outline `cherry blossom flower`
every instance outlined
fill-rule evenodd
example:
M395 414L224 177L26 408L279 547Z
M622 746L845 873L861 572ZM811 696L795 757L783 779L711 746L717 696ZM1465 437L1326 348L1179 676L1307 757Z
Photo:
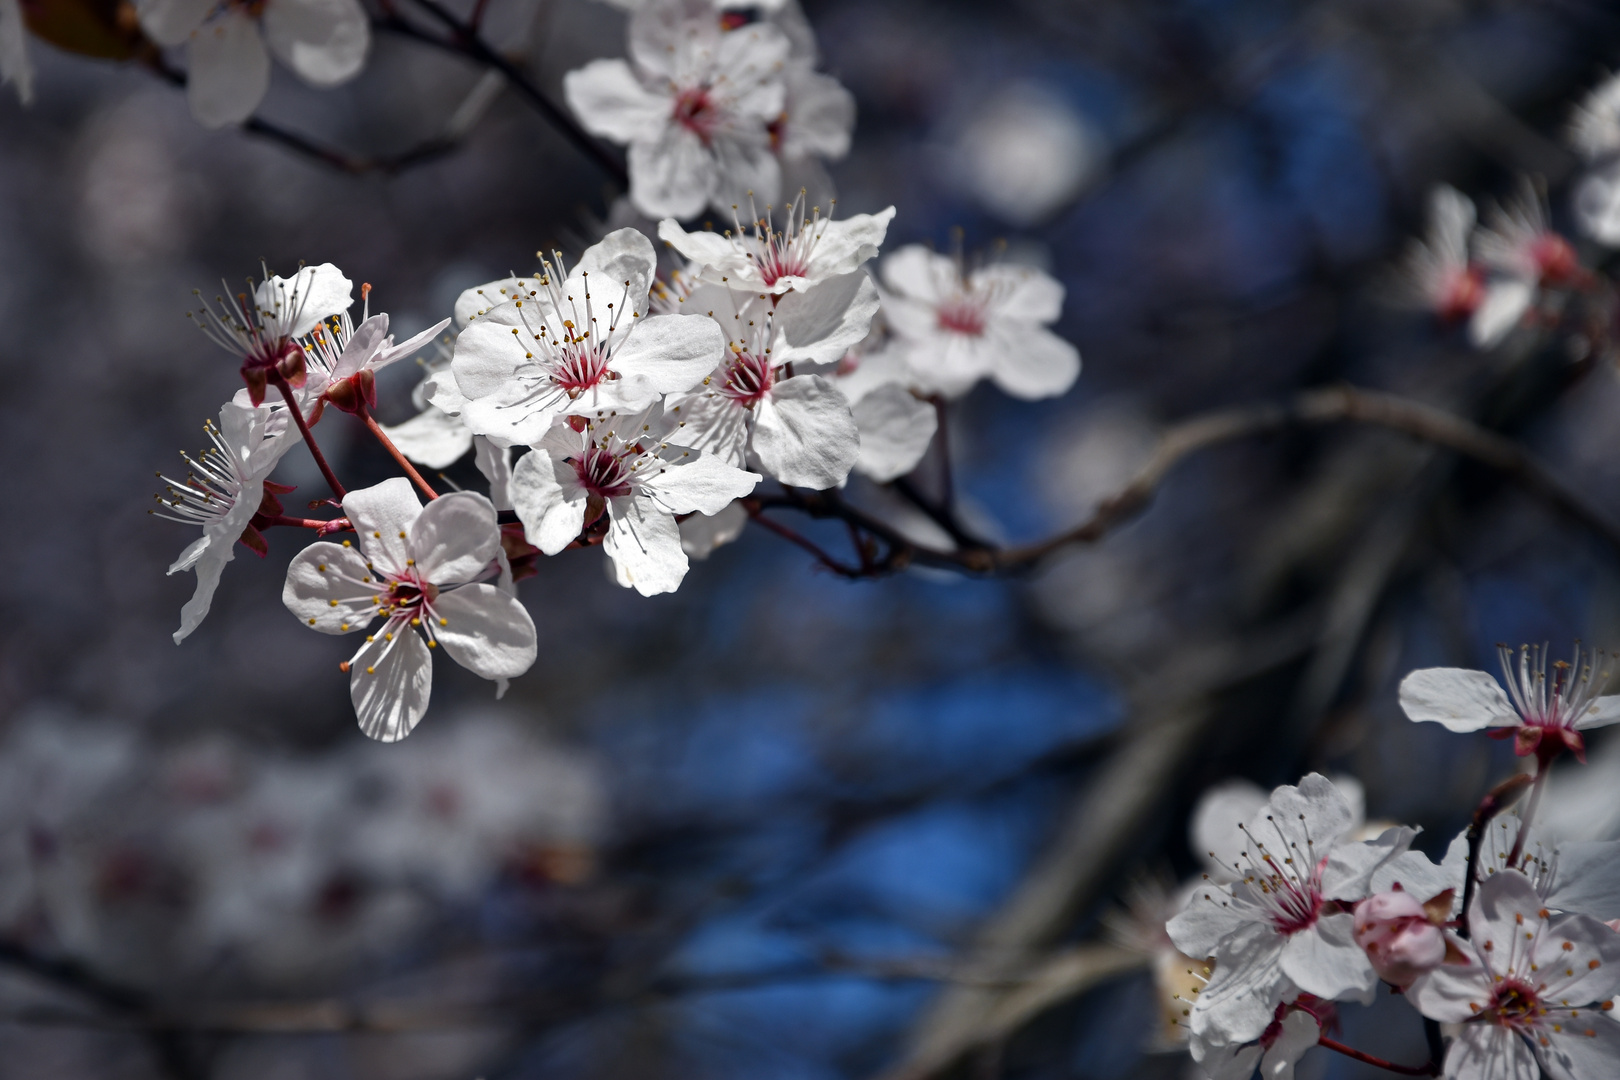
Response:
M1620 721L1620 695L1600 696L1609 682L1609 671L1594 668L1603 654L1588 652L1584 658L1578 644L1571 662L1557 662L1549 679L1546 647L1521 646L1515 666L1513 649L1499 644L1498 654L1507 690L1486 672L1454 668L1435 668L1413 671L1402 680L1399 693L1401 706L1412 721L1440 723L1449 730L1464 733L1490 729L1492 737L1513 737L1518 755L1553 754L1568 748L1584 761L1585 743L1581 732Z
M961 261L913 244L885 257L880 270L885 288L884 313L918 382L931 391L958 398L981 378L992 378L1003 391L1028 401L1063 394L1073 384L1080 371L1079 351L1046 328L1060 316L1064 288L1047 274L1031 268L996 263L968 271Z
M1295 1066L1307 1050L1317 1045L1324 1027L1333 1021L1335 1011L1332 1002L1320 1000L1309 994L1301 994L1292 1002L1279 1004L1270 1023L1255 1041L1237 1043L1212 1042L1196 1034L1189 1036L1189 1049L1194 1060L1212 1080L1250 1080L1257 1068L1263 1080L1293 1080Z
M776 200L781 180L768 125L782 114L786 95L780 73L791 47L786 36L773 25L758 22L727 30L704 2L649 5L631 17L629 36L630 61L602 58L564 76L564 92L570 107L589 132L628 147L631 201L647 216L690 218L709 205L721 210L753 192L768 202Z
M859 453L853 470L874 481L883 484L912 472L926 452L938 428L938 413L934 405L915 392L910 370L898 350L888 346L869 353L853 350L841 361L830 381L848 402L859 432Z
M732 466L716 455L701 453L670 441L675 427L657 404L640 413L561 421L516 465L512 482L512 499L530 541L549 556L562 551L590 528L604 529L601 541L619 584L649 596L676 590L689 567L675 516L688 513L718 514L734 500L750 493L761 477Z
M399 360L417 354L451 324L448 317L397 345L388 331L390 319L386 313L369 314L369 286L362 286L366 306L359 327L355 326L347 310L329 318L312 330L306 342L306 393L327 398L335 403L351 400L364 400L369 407L376 403L374 383L376 373Z
M471 321L457 339L452 369L457 387L466 400L461 413L473 432L531 446L547 432L554 416L636 411L647 407L664 394L689 390L721 362L726 339L714 320L698 315L645 316L657 262L650 241L634 229L621 229L588 250L566 276L560 254L543 262L543 274L527 280L531 287L524 294L467 316ZM506 283L490 283L484 294L499 295Z
M1191 1011L1191 1031L1208 1041L1222 1044L1255 1042L1273 1020L1276 1007L1292 993L1302 991L1324 998L1369 1000L1378 978L1352 935L1352 919L1345 906L1366 897L1372 872L1389 856L1407 848L1413 832L1394 828L1373 842L1348 841L1354 815L1349 801L1324 777L1311 773L1297 786L1280 786L1243 829L1243 851L1235 867L1244 876L1228 886L1211 882L1196 889L1186 909L1168 924L1175 947L1188 956L1214 958L1214 975Z
M343 499L343 512L357 532L359 548L323 541L307 546L290 564L282 599L293 614L323 634L359 633L380 616L385 622L341 668L350 674L351 697L362 729L372 738L391 742L407 736L426 711L431 687L431 649L442 643L455 661L490 681L516 677L528 669L537 654L534 622L516 599L485 580L498 574L500 535L494 508L484 496L469 492L450 493L422 508L408 480L398 476L373 487L349 492Z
M163 508L152 512L158 516L202 527L203 535L191 543L168 569L169 574L192 569L198 580L193 596L182 608L180 628L172 635L177 645L188 637L207 616L225 564L233 559L236 542L252 529L252 520L264 501L266 478L295 441L285 413L263 406L257 407L228 402L220 408L218 427L211 423L204 426L212 445L195 457L183 455L189 470L185 481L166 478L167 496L156 496Z
M353 78L363 66L370 42L369 22L358 0L265 0L261 2L216 4L215 0L137 0L136 9L143 31L161 46L187 45L187 97L195 119L209 129L243 122L256 110L269 85L271 53L310 85L327 89Z
M1406 991L1406 998L1427 1018L1460 1026L1447 1051L1443 1075L1451 1080L1531 1080L1541 1068L1554 1080L1587 1080L1620 1074L1620 1026L1608 1015L1614 994L1620 987L1620 935L1595 919L1579 915L1553 916L1525 875L1506 869L1483 882L1471 908L1467 964L1442 964L1416 980Z
M352 302L353 283L329 262L311 267L302 267L291 279L268 275L254 288L251 303L247 293L238 293L234 297L216 296L214 307L206 306L188 314L212 340L241 360L241 373L247 385L250 405L262 404L268 380L279 377L295 388L304 386L307 380L307 352L299 340L312 332L327 319L347 311Z
M1611 76L1596 88L1576 108L1569 124L1568 141L1592 166L1575 184L1571 200L1575 220L1585 234L1610 247L1620 246L1620 77Z
M739 467L755 464L784 484L823 490L842 484L859 456L859 432L847 400L828 379L816 374L795 374L793 364L830 364L842 358L849 347L865 337L878 306L877 291L866 274L856 271L786 295L773 303L766 293L745 298L718 286L697 291L688 305L709 311L728 332L730 355L693 391L668 398L669 415L680 420L685 443ZM730 312L714 309L730 304Z
M1404 890L1376 893L1356 905L1353 912L1355 941L1366 951L1368 959L1382 980L1396 986L1404 987L1447 959L1449 942L1443 926L1451 918L1453 893L1448 889L1425 901Z
M1440 184L1430 191L1428 210L1428 230L1425 238L1411 242L1401 268L1399 288L1402 301L1421 310L1429 311L1447 323L1462 321L1473 315L1485 298L1484 271L1470 260L1470 242L1476 223L1476 210L1472 200L1448 185Z
M28 52L26 27L19 0L0 0L0 84L14 85L19 100L25 105L32 102L33 66Z
M1485 293L1473 315L1470 327L1470 339L1481 348L1494 346L1525 318L1543 289L1566 286L1577 280L1582 272L1578 257L1569 242L1551 228L1545 199L1532 182L1524 180L1512 200L1493 208L1487 226L1476 231L1473 239L1474 257L1490 272Z
M876 215L858 215L842 220L820 217L819 208L807 210L802 192L786 210L785 221L779 231L768 207L765 216L757 215L747 228L734 216L735 230L688 232L671 218L659 224L659 237L701 270L703 280L748 291L763 291L778 295L794 290L802 291L822 281L853 272L877 254L896 209L892 206Z
M782 164L784 179L798 178L813 191L831 193L831 183L821 163L825 160L840 160L848 154L857 106L853 95L832 76L814 71L814 57L792 55L783 68L784 105L781 114L769 124L771 144Z
M1610 76L1595 88L1574 108L1567 130L1568 142L1585 160L1595 162L1620 154L1620 76Z

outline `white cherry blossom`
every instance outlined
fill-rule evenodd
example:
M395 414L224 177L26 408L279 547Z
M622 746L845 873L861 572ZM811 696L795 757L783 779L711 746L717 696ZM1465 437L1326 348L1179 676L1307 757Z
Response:
M766 293L748 297L717 286L700 289L689 298L687 307L708 311L726 329L730 354L694 391L668 398L669 415L680 420L685 443L739 467L755 464L786 485L826 490L843 483L859 456L859 431L847 400L829 380L817 374L796 374L792 365L826 365L842 359L849 347L865 337L878 306L877 291L865 273L857 271L781 297L773 303Z
M363 66L370 43L370 23L358 0L264 0L260 3L217 3L213 0L137 0L136 9L143 31L160 46L186 45L188 98L193 116L206 127L215 128L243 122L256 110L269 85L271 53L312 87L334 87L354 77Z
M1601 653L1585 652L1577 644L1571 663L1555 662L1551 676L1547 671L1548 654L1544 647L1522 646L1515 664L1512 648L1497 646L1506 689L1486 672L1455 668L1436 668L1415 670L1402 680L1399 693L1401 706L1412 721L1440 723L1449 730L1462 733L1492 729L1503 736L1514 736L1518 754L1553 753L1565 747L1584 757L1583 731L1620 722L1620 695L1601 696L1609 681L1609 671L1595 667L1604 660Z
M28 51L26 27L19 0L0 0L0 83L13 85L20 101L25 105L31 103L34 71Z
M758 22L727 30L707 3L676 2L646 6L631 17L629 36L630 61L602 58L566 75L563 88L570 108L589 132L629 147L630 199L647 216L691 218L708 206L723 209L753 192L768 202L777 199L781 169L773 153L769 125L781 115L786 97L780 74L791 48L787 37L772 24Z
M1215 958L1215 971L1191 1012L1191 1031L1207 1041L1224 1044L1256 1041L1273 1019L1276 1006L1299 990L1329 1000L1352 998L1367 1001L1377 983L1376 974L1352 938L1352 919L1345 907L1366 897L1372 873L1389 856L1407 848L1413 831L1393 828L1371 843L1349 841L1354 818L1350 802L1324 777L1311 773L1296 786L1281 786L1242 829L1243 847L1234 867L1243 877L1227 886L1210 882L1195 889L1186 909L1167 927L1175 946L1188 956Z
M1486 348L1496 345L1521 323L1544 289L1571 284L1581 272L1578 256L1567 240L1552 229L1544 195L1527 179L1507 202L1493 208L1486 225L1473 233L1474 258L1489 271L1485 293L1470 322L1470 336L1475 345Z
M934 405L914 391L912 373L898 350L890 346L870 352L852 350L840 363L829 381L848 401L859 432L860 447L854 470L874 482L886 483L913 471L925 454L938 429L938 412Z
M1318 1044L1322 1030L1321 1022L1309 1009L1290 1004L1278 1005L1275 1017L1257 1039L1251 1042L1233 1043L1214 1042L1195 1034L1189 1035L1189 1049L1194 1060L1211 1080L1250 1080L1258 1069L1263 1080L1293 1080L1295 1067L1306 1051ZM1331 1009L1330 1003L1316 1001L1309 995L1301 996L1311 1000L1311 1008Z
M239 359L252 406L264 401L268 380L278 376L297 389L307 382L307 352L301 341L329 318L345 313L352 303L353 283L333 265L325 262L317 266L305 266L289 278L268 275L254 287L251 299L246 292L216 296L214 305L187 314L209 338Z
M538 442L558 415L582 416L644 409L665 394L692 389L723 359L724 335L712 319L699 315L646 315L657 263L650 240L634 229L621 229L587 250L566 275L560 254L543 261L543 273L532 278L493 283L483 288L485 295L501 295L500 288L511 289L514 298L485 309L468 311L469 326L457 338L452 369L458 390L465 400L460 412L473 432L526 446Z
M875 215L858 215L842 220L820 217L819 208L807 209L802 192L786 210L780 230L769 209L746 226L734 216L735 230L687 232L674 219L666 219L659 224L659 237L701 270L703 281L728 284L738 289L782 294L795 289L802 291L822 281L853 272L878 253L896 209L892 206Z
M1075 347L1046 328L1060 316L1064 287L1037 269L1000 264L966 270L961 259L938 254L920 245L910 245L883 259L884 315L919 383L931 391L958 398L982 378L992 378L1005 393L1028 400L1061 395L1072 386L1080 371L1080 357Z
M282 599L289 610L311 627L329 635L360 632L381 616L385 621L342 668L350 674L351 697L362 729L372 738L391 742L407 736L426 712L431 686L431 650L442 644L454 660L486 680L513 679L528 669L536 655L536 633L530 616L516 599L487 580L499 575L500 534L494 507L481 495L465 491L443 495L422 507L409 480L398 476L373 487L347 493L342 510L357 532L359 547L322 541L307 546L290 564Z
M417 354L451 324L447 317L397 345L389 332L389 316L385 313L369 314L369 286L362 286L366 304L360 324L356 327L347 310L330 317L312 330L305 344L307 376L306 393L321 394L347 380L363 380L368 404L375 405L375 395L371 385L376 373L401 359Z
M203 528L203 535L191 543L168 569L169 574L192 569L198 578L194 595L182 608L181 624L172 637L178 645L196 629L208 613L225 564L233 560L235 545L248 529L263 500L266 478L295 441L288 418L283 411L230 402L221 407L218 426L209 423L204 426L212 444L195 457L183 455L190 471L184 480L165 479L168 494L156 496L163 507L153 514Z
M761 477L732 466L719 457L679 445L660 405L638 414L609 414L580 421L560 420L516 466L512 482L512 500L530 541L550 556L565 549L588 528L605 528L601 543L619 584L647 596L676 590L689 567L675 516L693 513L716 515L753 490Z
M856 111L854 96L832 76L815 71L813 57L795 56L786 61L782 73L785 97L782 113L769 127L773 148L790 170L795 163L842 159L848 153Z
M1542 1069L1553 1080L1587 1080L1620 1074L1620 1026L1611 1017L1612 997L1620 986L1620 934L1594 919L1579 915L1552 915L1527 877L1507 869L1483 882L1469 912L1470 939L1466 964L1442 964L1413 982L1405 996L1426 1018L1460 1026L1447 1051L1443 1075L1450 1080L1533 1080Z
M1588 161L1597 162L1620 153L1620 76L1610 76L1597 86L1573 110L1567 133L1569 144Z

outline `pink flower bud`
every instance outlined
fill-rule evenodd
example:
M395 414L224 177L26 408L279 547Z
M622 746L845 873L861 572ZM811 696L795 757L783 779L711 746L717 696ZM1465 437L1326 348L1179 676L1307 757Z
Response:
M1371 964L1383 980L1397 986L1406 987L1420 976L1441 964L1448 952L1443 930L1432 922L1424 905L1408 893L1398 891L1378 894L1358 903L1354 909L1353 931L1356 942L1364 949Z

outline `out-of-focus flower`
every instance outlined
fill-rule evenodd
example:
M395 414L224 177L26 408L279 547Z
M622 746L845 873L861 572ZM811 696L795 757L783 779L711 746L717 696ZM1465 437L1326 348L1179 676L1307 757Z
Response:
M266 478L295 441L285 412L265 406L244 405L233 401L221 406L218 426L208 422L204 428L212 444L195 457L183 455L190 471L184 480L166 479L167 495L156 496L163 509L152 511L155 515L202 527L203 535L188 545L168 570L169 574L192 569L198 578L193 596L182 608L180 628L172 635L177 645L193 632L208 613L225 564L233 559L236 542L252 530L252 520L264 501ZM257 538L256 550L263 554L263 538Z
M657 261L650 241L634 229L621 229L585 251L573 270L565 275L561 257L545 261L542 275L528 280L528 292L468 317L472 321L457 339L452 369L459 392L467 399L461 413L473 432L524 445L537 444L557 415L583 416L645 409L663 394L689 390L723 359L724 335L712 319L699 315L646 316ZM504 282L484 287L484 295L499 295Z
M361 728L372 738L391 742L407 736L426 711L431 687L431 648L441 644L460 665L489 680L511 679L527 670L537 654L534 622L515 597L485 581L499 573L500 534L494 507L483 496L469 492L450 493L422 508L408 479L397 477L370 488L347 493L342 510L357 532L360 549L320 540L301 551L289 566L282 601L295 616L322 633L341 634L364 630L377 616L387 620L341 668L350 674L351 696Z
M1567 135L1570 145L1589 162L1596 162L1620 153L1620 76L1610 76L1595 88L1574 108L1568 127Z
M1043 221L1075 197L1104 164L1106 151L1101 137L1084 117L1058 96L1034 85L1021 84L997 93L984 103L956 140L953 157L962 186L995 216L1014 225L1027 226Z
M831 382L817 374L794 373L788 365L834 363L866 335L878 306L876 288L860 271L825 280L810 289L790 292L776 301L713 287L692 294L692 306L731 305L731 312L710 311L728 333L730 355L693 391L668 398L668 414L680 422L682 444L715 455L739 468L757 463L765 472L788 485L825 490L843 483L859 454L859 432L847 401Z
M783 111L769 125L772 146L785 163L840 159L848 154L857 106L853 95L832 76L816 72L811 57L792 57L785 64L781 74L785 92Z
M617 582L646 596L677 590L689 566L675 517L687 513L718 514L735 499L748 495L762 477L735 467L717 456L695 452L672 440L676 424L665 417L661 404L635 415L601 415L576 425L570 420L559 421L516 466L511 486L514 505L530 540L549 556L562 551L587 529L606 519L601 547L612 562Z
M33 65L28 53L26 28L19 0L0 0L0 85L9 84L13 85L20 101L25 105L32 103Z
M241 360L241 373L248 389L250 405L263 403L268 381L277 376L296 389L307 382L307 351L299 341L327 319L347 311L352 302L353 283L332 264L326 263L301 269L291 278L269 276L256 286L251 301L245 292L232 297L216 296L214 307L205 306L188 314L212 340Z
M1332 1003L1301 993L1293 1002L1278 1004L1271 1022L1255 1041L1238 1043L1213 1042L1196 1034L1189 1037L1190 1054L1211 1080L1250 1080L1257 1068L1263 1080L1293 1080L1295 1067L1306 1051L1318 1044L1325 1022L1331 1022L1335 1012Z
M567 74L563 85L570 108L589 132L629 147L630 197L639 210L652 217L690 218L709 206L723 210L752 191L768 203L778 198L781 169L773 153L769 125L782 115L786 92L780 77L790 49L788 38L770 23L752 23L728 30L706 2L647 5L630 18L629 61L603 58Z
M311 86L334 87L354 77L363 66L369 46L369 22L358 0L265 0L261 3L218 5L211 0L138 0L135 6L143 29L159 46L187 45L187 94L193 116L206 127L216 128L245 121L256 109L268 88L270 52Z
M672 218L659 224L659 236L700 270L700 279L746 291L763 291L779 295L794 290L803 291L827 279L851 273L878 254L895 211L894 206L874 215L858 215L842 220L820 217L819 208L808 210L802 192L787 209L782 229L778 230L769 210L746 226L734 218L735 230L721 234L711 231L687 232Z
M1490 729L1493 737L1513 737L1520 757L1539 751L1548 755L1567 748L1584 761L1585 743L1581 731L1620 722L1620 695L1600 696L1609 681L1609 672L1594 668L1603 654L1590 652L1584 659L1578 644L1571 663L1557 662L1549 679L1545 648L1522 646L1515 666L1511 648L1501 644L1497 649L1507 690L1486 672L1453 668L1418 669L1405 677L1400 686L1400 704L1411 720L1438 722L1451 731L1464 733Z
M1459 322L1472 316L1485 299L1484 271L1470 261L1470 242L1476 223L1476 209L1471 199L1448 185L1440 184L1430 192L1428 210L1428 231L1425 237L1410 244L1399 273L1398 295L1401 302L1417 309L1427 311L1448 322Z
M1620 934L1594 919L1579 915L1552 916L1525 875L1506 869L1483 882L1469 912L1470 937L1466 964L1442 964L1414 981L1405 996L1426 1018L1461 1026L1446 1052L1444 1076L1458 1080L1497 1080L1537 1076L1538 1066L1556 1080L1585 1080L1620 1073L1620 1024L1609 1017L1613 995L1620 986Z
M996 263L968 271L959 259L935 253L920 245L910 245L883 259L884 315L919 386L952 397L960 396L981 378L992 378L1003 391L1027 401L1062 394L1072 386L1081 369L1077 349L1046 328L1061 315L1064 288L1047 274L1032 268Z
M1470 337L1477 346L1489 348L1501 341L1528 313L1543 289L1566 286L1577 280L1583 270L1571 243L1551 228L1545 199L1532 181L1525 179L1510 200L1493 208L1486 226L1473 233L1474 256L1489 272L1485 295L1474 312L1470 326Z
M734 501L714 515L696 513L685 516L679 522L682 549L690 559L703 560L720 547L735 541L746 528L748 517L746 510L740 503Z
M768 12L778 11L788 0L706 0L712 8L718 11L755 8ZM601 2L624 11L635 12L660 3L666 3L668 0L599 0Z
M1330 1000L1348 998L1368 1001L1378 978L1352 937L1352 918L1342 906L1365 898L1373 871L1391 855L1407 849L1413 832L1392 828L1375 842L1348 842L1353 819L1351 804L1325 777L1312 773L1295 786L1280 786L1242 830L1244 878L1229 885L1207 884L1196 889L1186 909L1168 924L1171 939L1184 955L1215 958L1215 972L1192 1010L1191 1031L1208 1041L1224 1044L1256 1041L1274 1019L1275 1007L1296 991L1303 991Z

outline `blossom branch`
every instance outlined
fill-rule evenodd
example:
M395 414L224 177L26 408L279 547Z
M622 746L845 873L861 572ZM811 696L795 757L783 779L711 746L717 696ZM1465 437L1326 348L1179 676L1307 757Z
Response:
M368 429L417 487L431 500L438 498L438 493L421 475L415 467L396 446L372 415L362 403L357 413L365 423Z
M1491 820L1514 804L1532 780L1527 774L1520 773L1497 785L1481 801L1474 812L1467 830L1468 856L1461 901L1462 915L1458 935L1466 939L1469 935L1468 917L1473 895L1477 885L1479 859L1486 830Z
M1416 1076L1440 1076L1440 1069L1433 1061L1421 1066L1409 1066L1397 1064L1353 1048L1323 1034L1319 1039L1318 1045L1356 1060L1388 1071L1399 1075Z
M869 576L863 551L863 567L852 567L840 562L803 535L765 516L758 500L745 500L745 506L751 520L777 535L802 548L815 557L818 563L835 573L851 580Z
M272 371L268 378L269 382L279 390L311 454L335 498L341 500L348 492L337 478L319 447L307 422L296 402L296 397L285 377L278 372Z
M1196 417L1168 429L1150 460L1126 486L1102 501L1090 519L1046 540L1009 548L977 547L943 550L914 542L881 520L850 505L835 491L796 494L793 499L762 497L759 505L794 507L816 517L845 519L888 545L892 551L875 565L875 574L901 569L912 563L982 575L1025 571L1066 546L1096 542L1145 510L1172 469L1193 453L1235 440L1303 425L1322 425L1350 422L1397 431L1461 454L1499 470L1560 511L1577 520L1616 548L1620 548L1620 526L1582 500L1555 474L1515 442L1444 410L1386 393L1345 386L1302 393L1289 403L1242 406Z

